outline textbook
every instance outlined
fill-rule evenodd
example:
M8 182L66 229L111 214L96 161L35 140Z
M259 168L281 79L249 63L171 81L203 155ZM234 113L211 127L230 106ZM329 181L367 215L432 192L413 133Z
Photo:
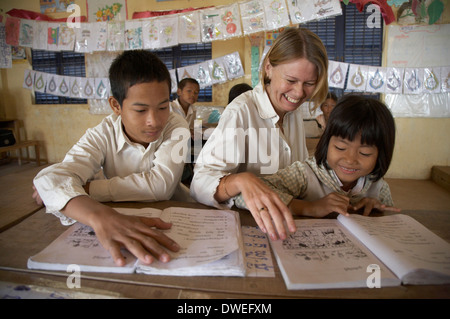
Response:
M29 269L52 270L67 271L67 267L72 264L80 266L80 271L93 272L126 273L141 273L153 275L192 276L245 276L245 267L239 213L229 210L215 210L173 207L162 210L147 208L136 209L124 208L114 208L122 214L150 217L158 217L165 221L173 223L169 230L162 230L165 234L177 242L181 248L179 252L169 252L172 260L167 263L155 261L149 265L143 264L134 256L126 250L122 251L127 261L126 265L121 267L115 265L113 260L108 251L101 246L91 227L78 223L71 226L55 240L39 253L29 258L27 265Z
M403 214L397 214L378 217L372 217L353 214L348 217L341 215L336 219L304 219L296 220L297 231L283 241L269 241L282 274L283 278L288 289L317 289L366 287L371 288L405 285L450 284L450 244L435 234L411 217Z

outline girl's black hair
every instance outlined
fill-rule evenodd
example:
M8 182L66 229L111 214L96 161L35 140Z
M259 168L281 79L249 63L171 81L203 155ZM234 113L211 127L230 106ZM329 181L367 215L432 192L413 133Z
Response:
M328 144L332 136L336 136L353 141L358 134L361 133L361 144L365 144L378 147L378 155L377 162L374 169L371 173L373 179L377 181L385 175L389 167L392 158L395 142L395 123L392 114L385 104L373 98L369 98L358 95L346 95L340 99L330 115L326 128L317 145L315 153L315 158L318 164L321 164L328 168L327 161Z
M171 79L170 74L165 64L154 54L149 51L143 50L132 50L128 51L125 51L115 58L109 69L109 77L112 95L115 97L121 106L127 95L128 89L135 84L146 83L155 81L160 82L167 81L170 95L172 82Z

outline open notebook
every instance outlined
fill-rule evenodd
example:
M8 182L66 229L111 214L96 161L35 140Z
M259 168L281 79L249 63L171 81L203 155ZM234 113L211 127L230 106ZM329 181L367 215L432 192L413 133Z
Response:
M92 272L131 273L135 272L148 274L180 276L245 276L245 268L239 214L230 210L213 210L172 207L164 210L149 208L136 209L122 208L115 208L119 212L125 214L152 217L158 217L173 224L171 229L165 230L165 234L177 242L181 247L180 251L176 253L171 252L171 261L167 263L156 261L149 265L142 264L131 254L125 250L123 252L128 263L122 267L116 266L108 251L103 248L97 239L93 230L88 226L78 223L73 225L42 251L28 259L28 269L55 270L66 271L69 264L79 265L81 271Z

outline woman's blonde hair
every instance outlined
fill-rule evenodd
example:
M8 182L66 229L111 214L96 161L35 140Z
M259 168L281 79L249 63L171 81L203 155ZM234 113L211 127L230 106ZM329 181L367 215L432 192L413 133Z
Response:
M265 57L262 65L261 80L264 86L270 82L265 70L265 64L270 63L274 68L278 65L290 62L297 59L304 58L313 63L316 67L318 77L316 87L310 99L313 105L310 111L314 111L326 98L328 91L328 59L326 49L319 37L314 33L307 29L303 28L288 28L279 35Z

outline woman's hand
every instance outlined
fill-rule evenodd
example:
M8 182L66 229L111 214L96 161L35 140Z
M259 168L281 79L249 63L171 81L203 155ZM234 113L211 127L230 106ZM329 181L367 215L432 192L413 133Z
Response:
M279 238L283 240L287 238L287 230L292 233L296 231L294 220L291 212L275 192L268 187L262 180L252 173L245 172L226 176L226 184L227 192L232 192L233 196L241 193L247 207L250 211L258 226L264 233L268 233L272 240L276 240Z

